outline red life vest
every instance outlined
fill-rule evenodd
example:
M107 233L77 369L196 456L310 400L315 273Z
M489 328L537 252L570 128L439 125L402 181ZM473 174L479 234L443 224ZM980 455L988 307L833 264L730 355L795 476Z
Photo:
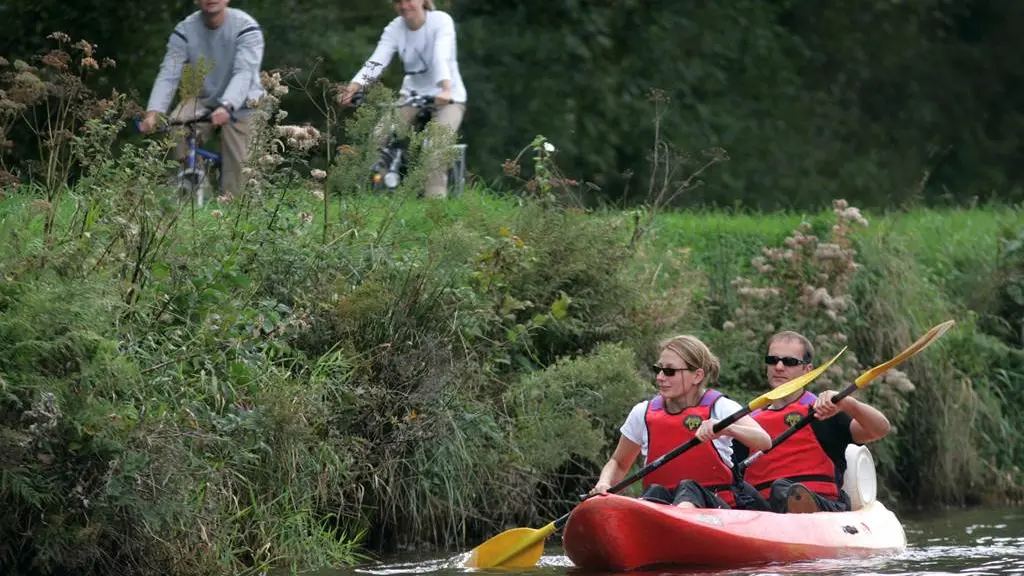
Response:
M771 483L777 479L786 478L801 483L814 492L829 499L838 499L840 489L836 480L836 467L817 439L811 426L807 425L794 434L789 439L761 456L746 469L744 479L766 497L770 494ZM805 391L797 400L780 409L759 409L750 414L772 438L776 438L810 412L816 397L813 393Z
M729 488L733 481L732 469L723 460L713 442L702 443L666 463L642 479L644 488L656 483L672 490L682 479L692 479L705 488L715 493L733 508L735 500ZM697 406L690 407L677 414L670 414L665 410L664 399L659 395L649 400L645 416L645 422L648 434L648 451L645 463L650 463L693 438L696 431L704 420L709 419L714 403L723 395L719 392L708 388Z

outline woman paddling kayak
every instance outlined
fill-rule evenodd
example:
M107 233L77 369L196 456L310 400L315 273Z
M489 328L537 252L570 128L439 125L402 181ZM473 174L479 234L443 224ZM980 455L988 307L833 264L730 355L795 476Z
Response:
M639 455L644 455L646 465L696 436L702 444L672 460L643 478L644 499L669 503L685 508L731 508L735 501L732 492L732 441L736 439L753 451L768 449L772 438L749 416L744 416L716 436L712 429L717 422L742 409L741 405L708 386L718 384L719 361L702 341L692 335L680 335L663 342L658 364L654 366L658 395L634 405L621 429L620 441L590 494L601 494L623 479Z

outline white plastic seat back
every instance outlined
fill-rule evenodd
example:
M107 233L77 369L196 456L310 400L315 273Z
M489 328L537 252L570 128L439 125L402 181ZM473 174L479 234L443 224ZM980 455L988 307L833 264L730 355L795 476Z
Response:
M848 495L853 510L858 510L876 500L877 492L877 481L875 468L872 455L867 447L850 444L846 446L845 455L847 465L843 480L843 491Z

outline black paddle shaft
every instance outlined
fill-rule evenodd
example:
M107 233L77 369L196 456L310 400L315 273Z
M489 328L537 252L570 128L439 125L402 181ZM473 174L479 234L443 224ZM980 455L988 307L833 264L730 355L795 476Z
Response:
M648 464L609 488L607 492L616 493L625 488L659 468L671 460L701 443L698 438L694 437ZM752 411L748 406L721 420L713 426L713 432L718 433ZM557 519L554 523L556 530L560 529L566 524L571 512ZM598 494L586 495L581 498L581 502L589 498Z
M767 452L769 452L803 428L812 422L814 418L813 406L807 414L791 427L774 439L770 447L763 451L759 451L751 455L735 467L734 473L737 478L742 478L743 474L747 467ZM843 390L837 394L832 399L833 403L839 402L851 394L858 389L857 384L850 384Z

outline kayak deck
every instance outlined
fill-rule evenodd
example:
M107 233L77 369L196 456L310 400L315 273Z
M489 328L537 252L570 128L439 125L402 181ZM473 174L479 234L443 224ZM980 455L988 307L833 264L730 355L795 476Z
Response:
M781 514L741 510L685 509L612 494L587 499L577 506L570 516L563 533L562 545L571 561L580 568L603 570L629 570L658 565L682 565L699 568L723 568L818 559L853 558L903 552L906 546L905 534L899 519L881 503L876 501L857 511L804 514Z

